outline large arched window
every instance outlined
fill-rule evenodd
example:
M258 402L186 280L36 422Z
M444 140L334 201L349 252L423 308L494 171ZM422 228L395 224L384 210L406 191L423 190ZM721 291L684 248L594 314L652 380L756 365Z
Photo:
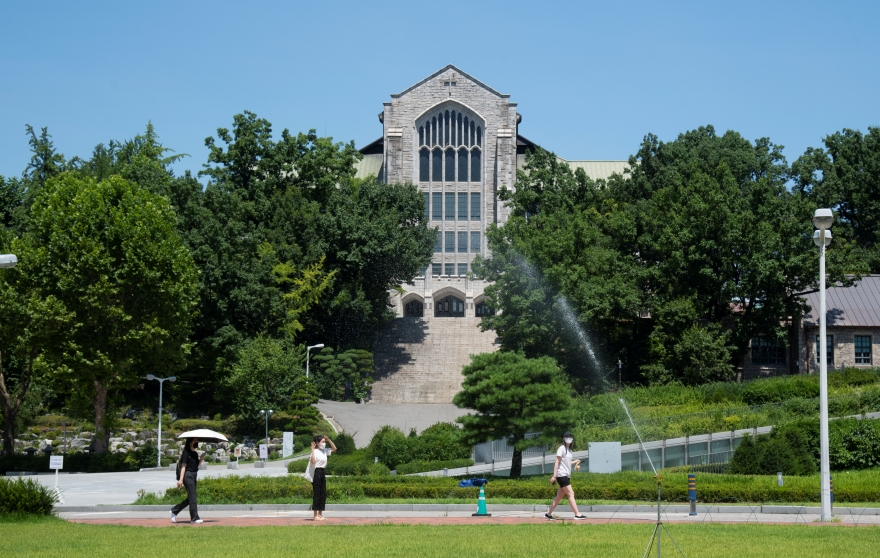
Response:
M430 153L427 148L422 148L419 153L419 180L423 182L429 181L429 163Z
M464 302L458 298L452 295L449 295L435 303L435 317L464 317Z
M424 306L422 302L418 300L413 300L405 305L404 310L404 316L423 317L423 312Z
M418 174L420 182L479 182L481 178L481 157L482 127L477 124L477 119L465 109L457 107L453 110L447 103L442 110L438 110L427 115L417 123L419 143L419 169Z

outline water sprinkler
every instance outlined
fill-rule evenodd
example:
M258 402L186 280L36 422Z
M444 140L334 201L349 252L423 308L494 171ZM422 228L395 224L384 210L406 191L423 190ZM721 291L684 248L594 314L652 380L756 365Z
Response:
M640 451L644 451L648 459L650 465L654 473L654 477L657 482L657 520L647 547L642 558L647 558L656 539L657 557L661 558L661 528L669 537L682 557L686 558L686 556L661 520L661 502L662 478L653 464L650 454L644 450L644 445L639 432L635 425L624 399L618 398L624 409L632 427L639 441Z

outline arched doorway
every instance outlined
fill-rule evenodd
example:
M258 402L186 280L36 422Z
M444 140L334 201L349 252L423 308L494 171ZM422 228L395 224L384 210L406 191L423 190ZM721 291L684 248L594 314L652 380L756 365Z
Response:
M424 307L423 302L417 299L414 299L404 305L404 316L415 317L423 317Z
M435 302L435 317L465 317L464 303L462 300L453 295L449 295Z

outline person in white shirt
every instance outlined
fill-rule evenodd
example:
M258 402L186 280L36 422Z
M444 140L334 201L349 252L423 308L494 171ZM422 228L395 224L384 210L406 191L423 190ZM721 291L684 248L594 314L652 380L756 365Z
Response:
M563 435L562 444L557 451L554 467L553 475L550 480L551 484L559 483L559 485L556 496L545 515L548 520L554 520L552 513L563 498L567 496L571 507L574 513L574 519L579 520L587 519L586 517L580 514L576 502L575 497L570 478L573 465L575 471L579 471L580 465L580 460L573 460L572 448L574 439L573 435L570 431L566 431Z
M326 519L322 515L326 505L326 484L325 469L328 457L332 451L336 451L336 447L329 437L317 435L311 443L310 465L314 469L312 482L313 486L313 502L312 506L313 514L313 520L318 521L322 521ZM332 449L326 448L328 442Z

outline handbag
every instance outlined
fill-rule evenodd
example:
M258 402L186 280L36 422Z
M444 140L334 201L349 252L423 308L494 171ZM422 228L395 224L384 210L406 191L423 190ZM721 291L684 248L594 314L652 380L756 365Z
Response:
M304 474L304 478L311 483L314 481L315 464L309 458L309 462L306 470Z

